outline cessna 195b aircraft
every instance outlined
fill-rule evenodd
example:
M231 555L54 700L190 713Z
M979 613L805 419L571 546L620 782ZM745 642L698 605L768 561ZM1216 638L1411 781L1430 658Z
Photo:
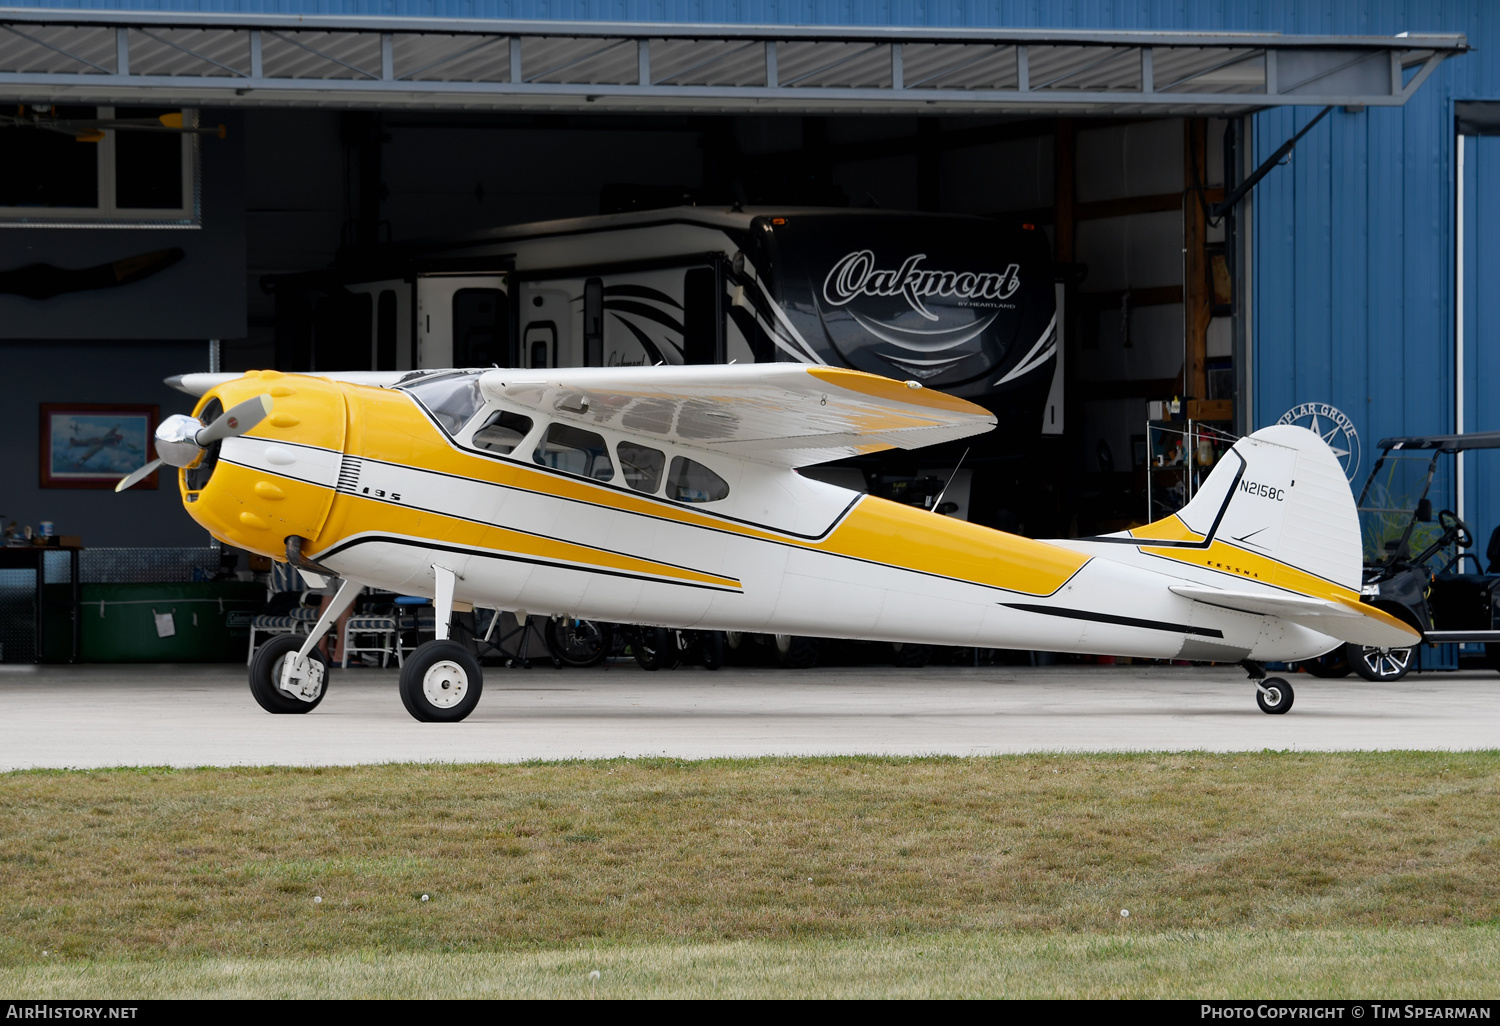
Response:
M418 721L462 721L481 699L481 667L469 649L447 636L454 604L654 625L1243 663L1266 713L1287 712L1293 688L1260 670L1261 661L1314 658L1343 642L1406 647L1420 638L1408 624L1362 600L1360 536L1353 499L1335 457L1316 434L1291 426L1271 426L1237 442L1181 513L1130 532L1088 539L1031 540L811 480L796 468L884 448L915 448L985 432L996 422L982 407L920 386L848 369L782 363L729 366L457 370L410 373L184 375L171 383L201 397L193 415L164 419L155 439L160 460L176 467L187 512L221 541L343 582L307 637L279 636L259 648L251 668L251 692L270 713L310 712L326 694L327 667L315 646L365 586L435 598L437 634L406 659L399 679L403 702ZM120 482L123 490L151 472L153 463Z

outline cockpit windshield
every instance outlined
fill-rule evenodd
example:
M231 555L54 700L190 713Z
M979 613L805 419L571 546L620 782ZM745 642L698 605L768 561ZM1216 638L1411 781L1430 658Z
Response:
M414 395L450 435L455 435L482 406L484 402L479 386L480 372L456 371L429 375L398 387Z

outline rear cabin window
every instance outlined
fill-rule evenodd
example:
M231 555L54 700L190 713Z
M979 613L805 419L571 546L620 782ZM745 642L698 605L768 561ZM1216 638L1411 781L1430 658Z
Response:
M415 395L449 434L456 434L481 407L484 401L479 388L479 374L475 373L433 375L404 386L407 391Z
M536 463L567 473L599 481L610 481L615 476L607 445L602 436L592 432L561 423L551 423L543 440L535 447L534 458Z
M511 454L532 429L533 422L530 418L508 411L498 411L490 416L481 427L475 431L472 441L475 446L500 455Z
M616 447L625 483L633 490L653 494L659 489L666 458L662 451L634 443L622 442Z
M725 498L729 492L729 486L720 476L705 466L693 460L678 456L672 459L667 485L668 497L685 502L710 502Z

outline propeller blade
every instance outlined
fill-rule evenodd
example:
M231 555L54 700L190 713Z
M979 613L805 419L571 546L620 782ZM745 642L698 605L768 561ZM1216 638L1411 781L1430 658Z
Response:
M269 394L262 394L232 407L198 433L195 440L198 445L205 448L213 443L229 437L237 437L249 431L270 413L273 401Z
M143 480L158 469L165 462L159 458L146 464L121 480L114 489L116 493L123 492Z

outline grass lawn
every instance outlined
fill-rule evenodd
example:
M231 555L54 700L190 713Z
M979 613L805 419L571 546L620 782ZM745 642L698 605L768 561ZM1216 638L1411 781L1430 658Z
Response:
M282 769L43 771L0 775L0 995L579 994L939 994L1496 996L1500 974L1500 752L1011 756L980 759L784 759Z

